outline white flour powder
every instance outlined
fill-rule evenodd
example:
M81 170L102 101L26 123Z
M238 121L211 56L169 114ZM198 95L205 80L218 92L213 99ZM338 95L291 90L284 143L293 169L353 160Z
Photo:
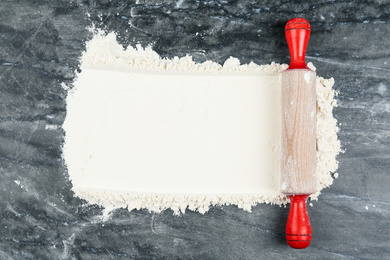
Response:
M279 179L280 167L280 93L279 74L288 66L275 64L259 66L253 63L241 65L238 59L230 58L222 66L211 61L196 65L190 56L163 60L150 48L124 49L117 43L114 33L105 36L98 34L89 42L81 60L81 70L67 99L67 115L64 125L66 136L63 153L75 194L91 203L96 203L108 209L126 207L130 210L144 208L157 212L171 207L175 213L184 212L186 208L204 213L212 205L232 204L249 211L254 204L261 203L285 204L288 200L280 191ZM318 142L317 183L318 191L332 183L331 173L337 169L336 155L340 152L340 144L337 138L337 123L331 112L336 103L334 99L333 80L317 77L317 120ZM319 192L311 197L317 198Z

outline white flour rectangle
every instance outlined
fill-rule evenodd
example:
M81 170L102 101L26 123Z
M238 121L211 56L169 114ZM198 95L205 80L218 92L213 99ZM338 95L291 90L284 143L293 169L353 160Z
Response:
M67 97L67 115L64 125L66 136L64 147L64 157L75 194L89 201L110 208L122 207L135 208L147 208L156 212L170 207L177 213L187 208L205 213L210 205L225 204L235 204L247 210L257 203L286 203L286 197L280 193L280 90L279 74L286 66L276 64L261 66L254 64L240 65L238 59L229 58L223 66L210 61L196 65L189 56L172 60L162 59L150 49L133 49L129 47L126 51L116 42L113 33L106 36L98 35L87 44L87 51L83 53L81 71ZM332 112L334 101L333 81L317 78L317 84L318 168L318 190L329 185L333 181L329 173L337 169L336 155L341 148L336 136L337 128Z

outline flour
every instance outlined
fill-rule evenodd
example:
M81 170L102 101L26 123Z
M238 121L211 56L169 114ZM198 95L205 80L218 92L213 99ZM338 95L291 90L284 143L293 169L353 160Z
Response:
M150 48L129 47L125 50L117 43L115 35L111 33L105 36L98 33L87 45L87 49L81 57L81 71L78 75L73 89L69 90L67 101L67 116L63 127L66 133L63 154L75 195L109 209L124 207L130 210L145 208L157 212L170 208L177 214L188 209L205 213L211 205L227 205L232 204L249 211L258 203L286 204L289 200L280 191L280 95L279 74L288 66L274 63L260 66L252 62L241 65L238 59L230 58L222 65L210 61L195 63L189 55L181 58L163 59ZM336 157L340 150L340 144L337 138L337 122L331 111L336 104L333 79L325 79L317 77L317 135L318 139L317 168L317 185L318 191L334 182L331 174L338 169ZM311 196L316 199L320 192Z

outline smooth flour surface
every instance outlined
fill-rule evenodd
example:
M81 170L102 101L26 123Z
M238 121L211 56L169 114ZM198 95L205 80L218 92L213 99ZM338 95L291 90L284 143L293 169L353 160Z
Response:
M96 203L108 209L126 207L130 210L144 208L157 212L171 207L175 213L184 212L186 208L204 213L212 205L234 204L248 211L257 203L283 204L288 200L280 191L280 89L279 74L288 66L276 64L258 66L253 63L242 65L234 58L228 59L223 66L210 61L200 64L195 64L190 56L170 60L161 58L150 48L124 49L117 43L114 33L105 36L98 34L89 42L81 60L81 70L67 99L67 116L63 127L66 133L63 155L75 194L91 203ZM317 130L318 142L317 165L317 187L319 191L333 182L332 174L337 168L336 156L340 150L340 144L337 138L337 123L331 112L336 103L334 99L333 80L317 77Z

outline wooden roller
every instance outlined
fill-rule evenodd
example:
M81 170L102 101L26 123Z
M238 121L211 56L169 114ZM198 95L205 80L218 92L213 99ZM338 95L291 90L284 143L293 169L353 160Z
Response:
M289 68L281 74L281 192L289 196L291 202L289 215L286 228L286 235L287 243L293 248L301 249L306 247L310 244L312 236L312 231L306 206L306 201L309 195L316 192L316 76L315 72L309 69L305 62L305 54L310 35L310 25L307 20L300 18L295 18L287 22L285 29L285 33L288 44L291 57L291 62Z

